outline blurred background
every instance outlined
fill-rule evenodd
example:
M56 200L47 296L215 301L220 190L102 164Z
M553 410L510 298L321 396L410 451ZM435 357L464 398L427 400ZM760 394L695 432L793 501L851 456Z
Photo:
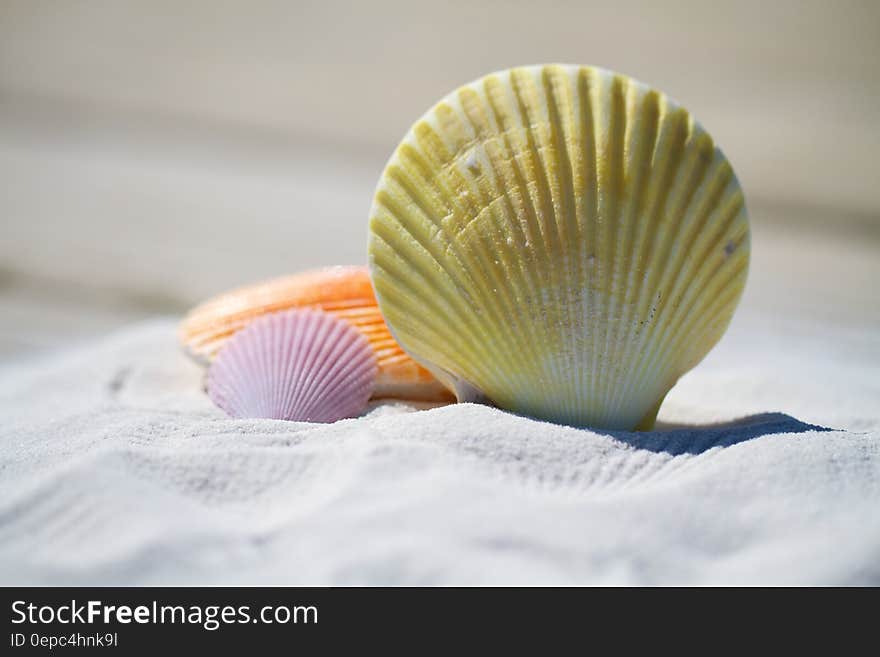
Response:
M588 2L495 0L328 2L88 1L0 0L0 361L10 362L93 338L145 317L177 314L209 295L240 284L317 265L365 262L366 221L373 188L387 158L414 119L453 88L493 70L520 64L555 62L594 64L629 74L663 90L693 111L729 156L743 184L753 224L753 264L744 307L771 322L790 317L868 328L869 343L880 347L880 167L880 2L741 1L737 2Z

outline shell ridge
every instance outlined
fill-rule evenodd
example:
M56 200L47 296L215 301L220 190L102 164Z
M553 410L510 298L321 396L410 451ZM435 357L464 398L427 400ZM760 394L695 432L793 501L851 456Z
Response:
M565 89L566 121L561 114L559 120L562 132L563 151L562 155L564 172L562 178L568 184L563 193L574 199L568 206L570 231L577 248L574 255L569 250L568 257L573 260L574 280L581 294L579 307L572 309L572 326L580 326L580 336L572 336L572 350L586 351L587 338L583 334L590 330L586 315L590 308L590 284L587 270L588 244L585 233L587 209L592 202L593 197L587 181L587 171L586 154L593 151L592 147L587 151L577 151L586 138L592 140L592 135L586 136L587 126L583 123L585 110L582 106L584 101L580 96L582 68L556 70L557 80L565 79L565 84L557 83ZM588 367L578 367L575 376L575 389L579 398L591 399L593 392L589 388L587 379ZM589 362L594 362L595 354L588 352ZM596 167L590 166L591 172Z
M321 400L325 403L334 403L339 395L339 382L351 377L351 371L363 364L354 357L357 352L364 353L364 349L369 344L361 341L363 336L353 334L348 331L348 327L340 324L334 324L330 330L325 330L325 337L320 346L318 357L329 365L322 373L322 377L316 377L312 384L309 395L313 398ZM320 323L326 325L325 321Z
M507 75L508 82L505 86L496 79L487 79L483 85L491 115L496 124L503 126L502 135L505 151L510 156L508 174L513 176L520 201L520 211L515 211L515 223L525 236L525 226L531 228L529 237L525 237L525 244L539 245L546 258L552 257L549 228L543 218L546 214L546 204L543 200L540 187L536 187L534 193L526 181L526 172L537 169L534 159L534 149L528 138L531 123L516 83L517 76L510 71ZM532 318L526 322L531 328L528 336L523 332L519 333L530 345L520 353L519 361L523 361L523 355L541 369L538 374L539 381L526 383L543 389L546 374L536 351L544 340L539 328ZM521 268L528 271L528 286L530 290L530 310L544 315L544 297L542 292L546 287L546 283L535 278L530 263L523 262ZM508 376L506 399L495 401L509 407L522 385L521 376ZM521 145L514 147L514 141ZM516 152L520 152L521 156L517 157Z
M531 229L531 243L535 245L539 244L545 258L551 257L548 240L540 216L539 207L528 183L527 167L523 161L523 156L517 157L517 153L525 150L522 138L519 134L519 128L527 127L521 114L512 84L500 86L498 96L493 98L493 111L504 127L502 134L505 139L512 157L511 164L516 174L518 191L522 202L523 210L527 214L525 225Z
M569 111L563 111L560 105L571 106L564 96L570 92L570 78L555 67L547 67L541 73L541 81L546 102L548 133L547 151L554 155L550 160L557 175L547 178L558 181L556 185L551 185L551 190L556 188L554 207L557 218L556 223L560 236L561 253L566 280L573 281L576 287L580 278L576 277L571 261L582 262L582 257L571 258L572 250L582 251L583 245L579 240L573 200L575 196L574 189L573 170L568 151L569 136L565 133L570 132L572 123ZM580 313L570 298L565 304L567 326L577 326ZM569 399L575 399L582 395L582 388L578 383L579 374L575 373L575 377L569 376ZM578 349L579 332L572 331L565 342L570 354ZM561 293L571 296L573 291L562 288ZM574 413L573 409L566 409L566 413Z
M694 309L700 307L706 295L711 294L730 285L741 274L744 265L740 263L729 264L729 257L721 256L720 260L710 269L708 264L701 262L701 270L705 272L697 282L698 286L692 286L686 292L687 305L685 309L679 312L669 330L664 336L664 340L658 346L656 352L658 358L666 358L671 347L680 342L682 335L690 335L696 326L703 318L702 313L694 313ZM722 242L727 232L723 225L718 228L715 239L704 249L703 253L706 258L713 251L720 251ZM727 278L720 279L719 274L726 268L732 270ZM729 221L728 226L733 226L741 210L738 210Z
M615 385L605 385L605 405L610 415L616 414L616 400L630 375L629 361L624 342L624 333L632 320L632 308L627 304L630 300L626 286L632 274L631 250L634 242L634 233L640 219L645 220L640 214L640 204L645 191L643 186L647 178L645 168L649 163L646 150L653 147L653 140L649 143L646 138L651 122L644 112L647 101L640 88L628 83L623 91L624 122L621 146L621 181L622 189L618 224L613 257L614 275L612 279L611 307L610 316L616 319L608 329L608 339L607 353L613 354L618 374L614 379Z
M445 336L437 344L452 344L472 355L471 345L479 344L472 320L467 319L467 312L463 313L466 318L459 323L466 329L466 340L458 339L452 330L463 311L456 308L457 304L451 299L447 288L438 286L432 282L430 272L426 272L421 265L414 264L412 272L418 280L419 287L415 286L416 281L409 280L411 276L401 283L410 293L397 302L407 315L407 321L420 326L420 333L427 332L438 333ZM389 245L390 257L382 260L381 266L387 271L392 271L398 261L405 265L406 261L401 260L401 254L396 251L393 246ZM423 320L425 308L433 308L435 313L445 320L439 328L426 326ZM378 229L375 235L384 241L382 230ZM432 290L434 294L424 294L424 288ZM409 345L404 341L400 344L406 349ZM377 287L382 295L381 285Z
M278 323L273 315L273 322L272 331L268 332L268 337L271 348L271 352L277 353L283 349L285 333L284 326ZM273 358L268 361L270 375L273 380L280 380L279 376L281 366L282 358ZM267 404L272 408L278 408L281 401L279 391L280 386L276 386L268 392L272 393L267 398ZM265 350L264 355L270 352Z
M578 305L570 304L568 308L569 325L580 327L579 331L568 336L568 349L570 353L585 352L583 334L587 327L584 317L587 284L584 267L586 252L581 220L584 200L578 180L583 177L582 164L576 147L580 142L579 132L578 83L579 69L553 66L541 74L545 85L551 136L557 155L556 165L559 175L561 205L566 231L566 247L565 254L568 276L577 290ZM585 382L585 367L577 367L571 376L572 381L573 398L583 398L589 394ZM569 411L573 414L577 411L573 408ZM592 354L588 354L588 358L592 361Z
M267 414L269 409L267 401L268 395L268 382L264 379L255 379L256 386L251 393L251 398L261 414ZM265 369L266 365L266 358L263 351L259 350L255 341L247 341L249 348L246 353L236 351L236 355L240 353L244 358L237 358L240 366L252 359L258 363L261 369ZM254 332L252 329L249 335Z
M222 386L224 395L231 400L234 400L234 403L238 403L238 394L239 392L237 386L234 384L238 382L233 381L232 383L225 384ZM233 352L234 355L234 349Z
M241 408L243 404L254 404L252 391L259 389L259 383L248 376L243 380L239 378L234 378L229 382L224 383L222 387L222 394L234 408ZM247 362L250 357L250 351L246 345L241 346L230 345L228 360L223 362L221 372L232 370L242 362ZM242 387L245 382L253 384L249 387Z
M644 379L638 375L638 363L645 357L654 324L653 320L657 306L663 302L662 291L659 286L659 263L664 261L657 256L663 251L663 230L668 228L665 210L670 190L682 164L687 136L687 113L661 94L659 98L661 107L658 120L661 124L651 160L652 169L659 168L660 172L652 176L653 182L646 214L649 218L647 235L640 242L636 258L644 277L650 277L652 283L638 286L638 292L634 303L635 317L631 324L627 339L628 344L634 344L632 357L628 366L633 374L617 402L619 409L633 393L636 386L644 384ZM629 285L636 285L635 271L631 271ZM648 303L654 303L654 310L648 314Z
M652 281L648 281L644 267L639 257L645 243L652 239L657 220L654 207L649 206L656 189L656 181L664 174L653 167L660 144L662 115L660 110L661 96L656 92L631 85L629 91L631 98L628 111L637 116L627 140L629 180L632 188L628 194L624 212L627 239L617 255L623 258L622 270L629 273L621 279L622 290L617 290L624 314L616 332L614 352L621 355L621 365L624 375L611 393L609 407L615 415L622 411L623 401L642 387L640 380L634 376L635 362L639 355L634 334L641 321L639 310L641 296L646 293L653 294Z
M482 185L478 184L479 195L492 218L485 218L486 231L492 234L485 237L476 232L476 236L479 241L482 258L476 260L490 260L494 257L496 267L488 267L487 275L492 278L491 291L485 288L480 291L486 305L495 305L494 321L497 328L506 327L514 342L507 352L509 358L519 357L530 352L534 358L534 340L529 340L522 330L522 325L517 316L517 294L521 299L523 295L521 276L517 276L515 270L522 271L522 263L518 266L511 262L509 252L502 247L493 249L491 242L500 245L510 239L502 234L502 226L512 226L516 224L504 212L499 210L497 200L507 196L502 192L496 195L491 187L497 187L497 183L488 174L482 177L486 182ZM473 114L479 110L477 100L483 100L475 91L469 90L475 95L461 98L462 114L461 120L477 138L482 143L484 135ZM493 166L495 161L490 154L486 153L486 157ZM513 388L514 382L508 378L506 386ZM506 283L515 288L511 294ZM497 303L500 299L503 309ZM477 218L470 221L481 220Z
M596 337L594 307L596 303L594 290L593 277L595 267L596 235L589 217L598 217L598 158L595 119L591 91L594 85L595 72L590 67L582 67L577 74L577 85L580 108L579 118L581 126L582 160L584 167L589 167L589 198L584 204L585 215L580 219L582 238L581 242L586 250L586 264L581 266L585 276L580 279L585 287L586 301L583 313L584 326L589 335L589 352L592 366L586 373L583 367L581 377L587 390L586 398L592 402L597 396L595 385Z
M708 341L718 334L716 342L720 339L732 319L736 304L741 296L742 290L728 284L723 294L718 295L710 309L724 309L715 318L701 329L701 333L695 335L686 359L685 363L691 367L696 366L707 354L700 354L695 358L691 352L696 351L696 347L703 341ZM740 271L731 276L731 280L744 273Z
M664 253L663 268L658 285L658 289L667 290L666 299L655 316L655 329L650 338L650 354L655 353L660 339L668 330L680 302L678 297L681 293L680 286L681 278L702 224L700 215L701 197L717 183L718 164L714 157L707 164L703 149L710 145L702 138L705 133L698 129L695 133L693 157L695 169L692 176L699 181L687 198L686 205L681 208L680 220L672 229L667 237L668 250ZM652 357L648 357L642 360L636 374L639 378L654 365Z
M345 371L344 375L357 381L360 385L370 389L375 378L372 360L369 353L361 352L361 355L352 359ZM338 386L330 388L322 398L326 403L334 405L339 404L344 395L344 390Z
M438 257L438 262L446 262L446 256L451 256L456 267L456 275L459 280L452 280L454 285L473 302L473 299L469 290L478 287L477 283L467 270L467 266L474 266L471 260L456 246L454 241L449 240L449 247L445 251L442 257ZM460 216L467 215L469 211L458 204L457 196L451 189L447 183L439 178L431 179L423 163L420 167L423 172L422 178L427 183L434 186L443 193L449 197L454 205L452 209L453 214ZM441 221L436 223L440 235L449 236Z
M728 277L720 280L717 278L728 263L721 259L716 266L706 271L684 295L681 300L680 307L686 307L685 311L680 309L659 338L652 354L652 358L648 361L647 366L655 367L668 361L671 349L682 342L687 335L693 336L693 331L699 328L700 316L688 318L694 307L700 308L705 302L705 297L712 294L736 281L743 272L742 265L734 265ZM722 237L724 233L720 233L718 237Z
M337 381L349 379L359 372L366 372L368 363L372 356L365 339L360 335L354 335L345 330L346 326L338 326L327 339L327 345L323 352L322 358L332 363L310 393L315 398L321 399L328 403L336 403L344 391L337 385ZM375 372L370 371L370 379L374 376Z
M285 404L287 413L291 415L301 417L303 410L304 396L303 392L309 381L308 373L312 364L310 357L314 347L313 343L315 310L308 308L300 311L300 320L295 327L290 328L293 335L293 343L292 348L294 356L291 365L291 375L286 379L287 387Z
M468 343L461 344L460 340L446 332L451 325L447 320L442 329L436 327L437 322L428 324L421 319L431 308L442 318L445 314L442 309L437 307L430 295L421 294L419 290L407 276L393 275L394 270L389 268L397 257L396 253L390 259L374 260L374 270L385 274L385 278L394 277L399 284L397 289L388 288L383 290L381 281L377 286L384 303L389 310L393 307L397 309L400 317L411 326L417 327L406 341L397 340L408 353L418 353L417 349L412 348L416 342L423 344L444 344L461 345L462 352L474 357ZM415 275L424 280L419 270L414 270ZM482 366L477 363L476 367L482 371ZM433 364L425 362L425 367Z
M608 278L605 252L607 227L605 195L602 191L606 168L603 145L606 138L606 132L602 126L607 112L604 107L605 101L603 95L606 88L608 75L603 71L597 70L589 88L594 144L595 188L596 192L592 239L594 256L591 283L591 352L597 360L591 371L591 403L598 404L600 399L602 360L603 353L599 347L601 338L601 319L606 311L602 281ZM592 279L597 281L593 284Z
M505 288L509 278L500 278L499 265L505 254L492 246L490 236L484 235L479 231L472 231L475 239L470 242L474 255L466 259L470 267L478 269L479 276L472 277L469 284L474 287L473 300L492 317L492 321L497 327L515 317L516 304ZM478 223L497 237L499 220L497 205L491 197L487 176L478 176L474 169L485 170L475 161L463 169L455 164L459 157L455 155L445 170L454 189L460 190L456 198L467 197L468 208L459 208L459 213L466 218L456 231L458 235L470 234L474 224ZM448 124L457 126L460 143L456 153L475 153L476 145L480 146L480 155L489 158L482 145L481 130L471 116L479 102L479 94L472 89L462 88L455 96L457 100L448 119ZM512 358L526 348L515 329L513 333L518 344L499 342L496 347L503 349L506 358ZM494 259L495 266L483 264Z
M463 264L463 254L456 248L452 254L453 260L456 264L456 269L461 279L457 280L450 275L451 273L442 264L449 261L443 256L446 254L432 254L437 266L448 276L450 284L456 289L463 294L472 306L475 305L469 288L477 287L472 277L466 274L467 269ZM423 243L418 237L405 227L401 227L428 250L430 251L429 246ZM466 318L468 314L465 307L459 307L457 311L460 318ZM436 180L432 180L430 184L441 185L441 181ZM445 230L442 225L438 225L438 229L445 234ZM418 197L418 193L413 189L412 194ZM452 294L451 303L455 301L455 295ZM428 209L423 210L426 215L430 214ZM459 207L458 213L465 214ZM430 284L429 276L425 281ZM450 193L450 197L455 195ZM432 286L437 289L436 285Z
M510 210L510 225L518 232L523 244L540 245L546 253L546 247L539 229L535 232L532 228L537 228L537 215L525 182L524 174L514 153L511 130L499 105L506 90L497 87L501 84L495 79L491 78L486 80L483 86L488 110L487 115L500 132L499 148L503 150L502 158L505 181L510 191L502 194ZM520 260L520 275L527 290L524 301L533 307L539 297L540 284L530 263ZM533 346L539 344L536 324L530 321L526 323L530 334L530 341ZM516 193L520 201L521 211L517 209L511 196L512 191Z
M323 347L328 338L328 333L320 331L319 316L309 309L303 317L302 336L302 359L297 378L296 394L291 398L291 410L306 417L307 421L312 421L308 406L317 376L316 372L320 372L316 365L322 355Z
M705 275L687 285L684 278L693 270L702 271L700 266L711 251L716 248L718 242L724 234L725 224L720 221L713 221L717 216L720 209L719 203L725 191L730 185L730 179L722 186L718 184L727 177L722 167L711 184L718 189L707 192L716 198L714 203L701 206L696 212L694 224L688 233L689 242L686 249L682 249L676 262L677 269L671 288L670 299L676 299L676 306L666 318L669 329L674 331L686 317L691 305L684 305L684 300L692 298L694 288L701 282Z
M299 417L304 417L306 421L312 421L307 404L309 400L308 392L312 383L316 360L316 335L318 331L316 310L307 307L298 316L300 320L295 328L294 332L296 339L296 359L293 369L294 375L290 380L290 388L287 401L288 412Z
M650 205L650 232L642 242L637 257L640 261L644 260L646 250L650 251L650 258L641 269L647 273L654 273L658 268L654 266L658 261L656 257L662 250L655 247L661 229L668 228L666 208L670 192L683 161L687 136L686 131L686 123L687 115L685 111L670 103L667 98L661 97L664 106L662 110L662 127L658 137L658 143L652 156L652 166L662 167L662 173L656 177ZM657 287L656 285L650 289L651 294L644 294L641 288L637 300L638 316L647 315L647 305Z
M289 414L293 413L292 403L295 387L299 377L300 358L302 354L302 332L294 330L288 323L283 321L283 313L264 315L266 324L271 321L276 333L282 334L283 353L282 357L276 359L279 365L279 380L283 382L278 388L276 408L280 414ZM303 311L301 316L306 317L306 313L310 311Z
M625 175L625 138L628 120L626 113L624 82L616 75L610 75L606 82L610 86L606 105L603 109L607 119L607 145L605 149L605 185L599 184L607 190L600 198L604 200L601 219L606 227L602 251L608 272L605 279L602 301L606 310L604 315L611 320L603 322L602 337L602 354L609 355L609 336L612 326L617 323L616 306L613 294L617 286L616 279L620 274L617 267L616 250ZM602 392L600 404L605 409L598 422L607 423L609 391L608 380L612 373L616 374L619 370L619 363L609 363L606 359L599 371L599 387Z
M471 266L479 268L483 271L483 277L488 278L486 270L479 264L479 259L474 260L473 258L466 258L467 262L471 264ZM481 295L484 299L487 298L491 299L494 297L486 291ZM436 161L434 162L440 166L445 166L442 161ZM460 208L458 210L459 215L467 213ZM460 263L463 256L459 254L458 259ZM436 181L436 184L445 184L441 181ZM451 195L449 196L455 197L455 195ZM497 282L495 287L498 287ZM478 287L475 284L474 287Z
M690 353L697 350L703 351L702 347L704 336L712 337L715 328L720 327L725 328L732 317L733 309L721 311L737 301L739 297L739 291L730 287L731 283L742 275L742 269L738 268L730 274L720 286L723 289L731 288L730 290L716 296L708 301L706 308L719 313L718 317L712 322L698 328L693 332L684 332L672 340L678 345L686 342L692 346L684 351L686 357L682 358L675 375L669 375L676 381L687 368L687 362L691 361L694 365L709 352L703 353L698 359L694 360ZM668 354L673 348L668 346L664 351L664 358L658 358L654 370L662 371L659 366L669 360ZM655 373L654 378L660 376Z
M541 122L536 105L540 104L534 78L524 69L515 69L510 72L511 85L521 122L525 147L523 153L529 164L528 169L534 173L537 179L535 187L534 200L538 223L544 236L547 259L552 262L557 260L562 253L562 246L552 194L547 178L546 165L537 143L539 129ZM555 268L551 266L548 271L543 271L550 283L542 289L541 312L546 315L548 306L562 307L561 288ZM558 370L560 364L556 358L535 362L542 377L546 377L551 381L566 381L564 374ZM558 400L553 398L553 386L539 385L539 395L545 398L549 405L554 406L558 405ZM534 382L527 382L526 386L534 386ZM547 299L548 290L553 299ZM551 347L558 349L558 344ZM550 372L546 371L549 364Z
M416 356L410 356L417 366L425 368L433 376L443 383L444 388L451 391L452 377L447 375L445 378L437 377L433 364L417 360ZM404 348L402 343L398 337L396 330L389 322L388 325L389 332L401 347L403 353L408 353ZM394 305L392 300L394 293L390 288L386 297L389 301L390 305ZM381 266L373 262L374 269L380 272L382 271ZM377 286L377 281L374 277L373 286ZM374 257L371 248L370 259ZM429 334L434 332L429 329Z
M278 403L280 407L288 407L288 401L291 397L295 370L293 368L292 363L295 358L299 335L290 325L286 326L281 322L282 328L286 328L283 335L282 357L280 358L278 363L280 380L284 382L283 386L279 386L278 399Z
M515 184L515 189L506 191L505 196L509 199L520 230L525 238L525 244L540 245L545 254L548 253L545 241L538 222L537 212L526 182L526 177L516 153L514 142L516 138L511 124L512 118L508 115L513 113L509 96L509 89L503 87L497 79L489 78L484 83L485 92L492 119L499 128L500 135L504 148L507 163L506 172L511 175ZM522 212L516 210L510 196L511 190L516 192L522 206ZM538 290L538 282L533 280L534 289Z
M296 338L296 331L291 323L281 321L281 318L277 318L275 323L278 328L279 340L278 349L281 355L276 361L275 367L277 372L278 380L283 381L283 385L277 387L277 407L284 407L291 394L293 374L291 370L290 363L294 354L293 350Z
M658 301L659 310L652 319L654 330L646 333L640 344L640 349L649 354L656 344L659 334L666 330L666 307L672 303L673 297L669 289L672 272L674 265L673 259L675 242L685 225L690 219L687 213L698 190L703 183L708 170L705 166L700 166L702 159L700 152L706 142L706 137L699 125L686 110L681 110L686 114L685 139L680 163L674 177L668 196L667 206L662 209L664 218L659 245L653 249L650 267L654 271L654 263L661 263L655 275L658 280L655 288L659 291L666 291ZM641 378L645 372L643 356L636 371L636 377ZM680 217L679 221L674 221L673 217ZM677 252L681 256L681 248Z

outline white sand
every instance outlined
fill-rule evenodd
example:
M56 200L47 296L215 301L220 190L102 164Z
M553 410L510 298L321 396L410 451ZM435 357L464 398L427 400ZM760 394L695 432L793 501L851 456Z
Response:
M362 418L326 425L227 420L200 391L200 371L176 351L173 319L143 324L73 353L7 368L0 382L0 405L3 417L0 459L0 580L6 584L186 584L227 583L321 584L880 584L880 386L876 335L795 331L786 323L774 330L750 315L739 319L717 350L673 391L661 413L662 431L644 434L607 434L540 423L486 407L462 405L415 412L400 405L381 405ZM811 423L837 430L817 432Z

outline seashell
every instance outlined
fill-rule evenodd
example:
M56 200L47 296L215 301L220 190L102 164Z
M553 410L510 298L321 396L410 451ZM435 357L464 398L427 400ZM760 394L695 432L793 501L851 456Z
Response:
M625 76L597 68L553 65L513 69L491 74L452 92L416 122L393 154L378 183L371 212L369 236L370 273L382 313L402 348L456 391L459 400L482 400L524 415L573 425L615 429L650 428L669 388L704 357L726 330L744 287L749 261L749 229L743 194L729 162L690 113L663 94Z
M433 375L410 358L400 347L390 333L378 308L367 268L355 266L338 266L295 274L236 289L209 300L190 311L180 326L179 336L186 352L201 364L208 364L228 339L258 317L270 313L296 308L320 309L346 321L357 329L368 339L376 354L378 369L374 395L378 398L390 397L429 401L452 401L451 393Z
M377 367L374 352L366 338L346 322L322 311L292 310L259 317L226 343L208 369L207 390L211 401L235 418L264 418L316 422L331 422L358 414L364 409L372 393Z

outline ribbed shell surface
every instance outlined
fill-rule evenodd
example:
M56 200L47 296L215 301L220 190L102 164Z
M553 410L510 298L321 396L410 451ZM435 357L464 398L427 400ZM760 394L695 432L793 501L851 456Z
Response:
M460 399L483 398L503 408L538 418L582 426L629 429L650 427L666 393L681 375L698 363L725 332L743 290L749 262L749 227L742 191L727 159L692 115L665 95L623 75L591 67L553 65L513 69L492 74L452 92L417 122L391 157L377 187L370 217L369 244L371 275L381 311L402 348L457 391Z
M230 415L239 418L262 418L316 422L331 422L359 414L366 406L375 384L376 364L375 355L366 338L344 321L322 311L292 310L262 316L231 338L223 347L208 369L207 390L212 401Z

